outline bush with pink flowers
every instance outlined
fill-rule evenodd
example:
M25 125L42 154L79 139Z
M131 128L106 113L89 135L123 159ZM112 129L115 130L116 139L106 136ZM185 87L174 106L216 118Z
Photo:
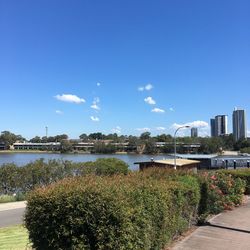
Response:
M205 172L200 175L201 191L200 214L215 214L220 212L224 210L229 210L238 205L241 204L243 197L246 185L245 181L239 178L233 178L232 175L221 172Z

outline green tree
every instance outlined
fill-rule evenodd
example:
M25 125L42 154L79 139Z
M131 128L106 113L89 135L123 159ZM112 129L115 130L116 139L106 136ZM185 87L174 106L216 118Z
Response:
M73 147L72 143L68 140L62 140L61 143L61 150L60 148L61 153L65 153L70 152L73 150Z
M42 140L39 136L35 136L35 137L29 140L29 142L34 143L41 143L42 141Z
M151 133L149 132L145 132L141 134L140 137L141 140L147 140L151 138L150 134L151 136Z
M80 135L79 138L84 141L87 141L89 138L87 134L84 133Z
M0 137L0 141L4 143L5 143L6 146L9 150L10 145L11 145L17 141L23 142L24 140L25 142L25 138L24 138L20 135L15 135L15 134L8 131L2 131Z

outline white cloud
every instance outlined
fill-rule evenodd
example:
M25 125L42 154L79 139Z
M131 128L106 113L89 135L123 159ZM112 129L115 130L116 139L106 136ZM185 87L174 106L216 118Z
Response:
M111 130L113 134L114 133L118 133L117 134L121 133L121 127L117 126Z
M97 85L98 87L102 85L101 84L100 82L97 82Z
M155 108L151 110L151 112L160 113L165 113L165 110L159 108Z
M180 124L174 123L171 127L174 129L176 129L183 126L187 126L201 128L209 128L209 127L208 123L204 121L199 121L200 120L196 121L190 122L184 124Z
M248 129L247 134L247 136L250 137L250 131Z
M97 122L99 122L101 120L97 117L92 116L90 117L92 121Z
M100 107L96 104L92 104L90 107L93 109L98 110L100 110Z
M156 104L155 100L153 100L153 98L149 96L150 97L145 98L144 101L149 104L152 105Z
M84 99L79 97L75 95L69 94L61 94L63 95L58 95L54 96L56 99L64 102L77 103L75 104L85 103L85 100Z
M148 91L152 89L153 87L153 85L151 84L146 84L148 85L138 87L138 91L142 91L147 90Z
M136 130L140 132L148 132L152 129L146 127L144 128L137 128Z
M56 114L62 115L64 113L60 110L56 110L56 112L55 110Z
M172 107L168 109L171 111L172 113L174 110Z
M94 97L94 100L91 106L90 105L91 108L96 110L100 110L100 108L97 104L101 101L100 100L97 96L95 99Z
M157 132L158 131L163 131L167 129L164 127L156 127Z
M148 84L145 86L145 90L149 90L148 91L152 89L153 87L153 85L149 84Z

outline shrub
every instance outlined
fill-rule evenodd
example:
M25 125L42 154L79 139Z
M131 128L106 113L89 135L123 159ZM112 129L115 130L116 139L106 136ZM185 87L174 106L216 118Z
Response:
M238 179L239 178L245 181L246 185L245 192L245 194L250 195L250 169L245 168L245 169L228 170L223 170L219 171L227 175L231 175L234 179Z
M101 159L97 159L94 163L93 161L93 166L96 168L95 173L98 175L104 175L123 174L127 174L128 172L128 167L130 166L123 161L116 158L99 158Z
M5 164L0 167L0 194L7 194L11 195L15 193L25 193L37 187L45 186L62 179L66 177L79 176L89 174L91 173L100 175L127 174L128 172L128 165L124 162L118 159L114 158L108 158L104 159L99 159L94 162L90 162L76 163L70 161L50 160L46 162L43 158L29 163L22 167L19 167L14 164Z
M242 200L245 188L245 182L238 178L233 179L231 175L219 171L217 172L204 173L200 176L201 194L201 199L199 209L199 215L206 214L216 214L226 209L232 209L232 207L240 204Z
M196 213L199 201L199 185L197 179L192 176L180 176L179 180L166 179L164 174L152 175L146 171L142 173L131 173L125 176L124 175L108 177L89 176L66 179L50 186L33 191L29 196L25 217L25 224L29 231L29 237L33 243L33 247L37 249L129 249L150 249L155 250L160 249L175 236L179 234L188 228Z

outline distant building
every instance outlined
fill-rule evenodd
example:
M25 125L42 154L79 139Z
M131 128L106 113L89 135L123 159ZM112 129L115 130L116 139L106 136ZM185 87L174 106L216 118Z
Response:
M215 119L213 118L211 119L210 120L211 133L211 137L215 137Z
M198 137L198 128L194 127L192 128L191 129L191 137Z
M218 115L214 118L210 119L211 133L211 137L215 137L222 136L228 134L228 119L227 115Z
M233 122L233 134L236 141L240 140L241 139L246 139L247 137L247 133L246 118L246 114L245 110L240 109L242 110L235 109L233 112L233 118L232 116Z
M18 150L59 150L61 145L61 143L59 142L40 143L36 143L26 142L24 143L14 143L13 145L13 149Z
M228 132L227 128L228 126L228 119L227 115L219 115L215 116L215 136L222 136L227 134Z

